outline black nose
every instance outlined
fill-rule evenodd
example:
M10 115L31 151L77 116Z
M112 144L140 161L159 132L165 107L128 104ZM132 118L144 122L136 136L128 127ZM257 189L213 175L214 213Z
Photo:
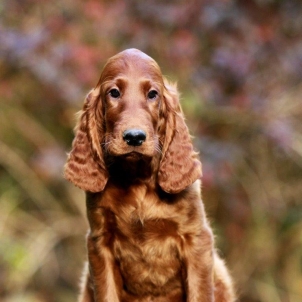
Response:
M126 141L127 144L131 146L140 146L146 139L146 134L143 130L137 129L130 129L123 132L123 140Z

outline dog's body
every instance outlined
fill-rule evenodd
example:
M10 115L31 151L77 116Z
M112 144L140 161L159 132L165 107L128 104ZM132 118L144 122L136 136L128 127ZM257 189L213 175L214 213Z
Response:
M180 109L176 88L168 84L162 76L159 68L155 61L138 50L129 49L111 58L106 65L97 86L87 97L71 152L65 170L66 177L86 192L87 213L90 226L88 238L88 259L89 267L80 300L82 302L170 302L214 302L234 302L232 283L224 264L215 252L212 232L207 222L200 194L201 165L192 147L191 140Z

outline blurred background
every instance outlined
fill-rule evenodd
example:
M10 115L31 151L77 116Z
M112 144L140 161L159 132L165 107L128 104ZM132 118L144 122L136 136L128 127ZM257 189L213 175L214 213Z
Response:
M302 43L302 2L298 0L204 0L177 1L139 0L82 1L78 0L1 0L0 6L0 302L67 302L76 301L81 271L85 257L85 237L87 226L83 193L63 179L62 170L73 136L72 130L75 125L75 113L81 108L85 95L97 82L104 63L109 57L126 48L136 47L153 57L160 65L164 74L172 81L177 80L182 94L182 105L197 148L203 163L203 197L215 234L220 253L226 260L234 278L241 302L302 302Z

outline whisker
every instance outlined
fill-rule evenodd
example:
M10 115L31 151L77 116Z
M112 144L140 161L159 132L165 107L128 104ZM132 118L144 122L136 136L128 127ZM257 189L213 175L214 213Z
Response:
M154 140L153 142L155 146L155 151L160 154L162 155L163 154L162 151L162 147L163 145L158 136L159 135L154 135Z
M162 149L157 145L156 147L155 145L155 151L161 155L163 155Z
M112 137L111 133L106 133L103 141L101 144L101 145L104 149L106 153L107 152L109 148L112 143Z

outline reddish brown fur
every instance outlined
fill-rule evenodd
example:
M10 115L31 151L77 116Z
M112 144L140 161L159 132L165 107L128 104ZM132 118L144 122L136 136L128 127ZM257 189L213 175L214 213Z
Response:
M201 165L193 148L190 137L179 103L177 90L164 79L156 62L145 54L135 49L131 49L120 53L108 60L96 88L90 92L85 102L76 131L72 149L65 168L65 177L71 181L86 192L87 214L90 226L90 231L87 239L89 272L85 272L85 279L80 302L140 302L179 302L184 301L197 302L229 302L234 301L232 283L224 264L214 250L212 232L207 222L200 194ZM147 139L139 146L128 145L123 138L124 131L132 128L144 130ZM118 98L112 96L111 89L116 89L121 93ZM150 98L148 93L154 89L157 93L155 98Z

